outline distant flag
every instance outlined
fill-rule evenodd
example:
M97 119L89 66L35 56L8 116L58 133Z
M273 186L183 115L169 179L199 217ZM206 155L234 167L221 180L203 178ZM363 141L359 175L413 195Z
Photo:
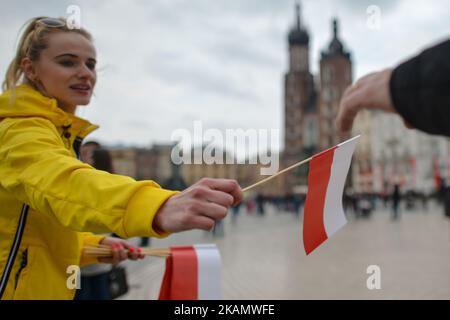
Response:
M435 185L435 187L438 191L441 188L442 182L441 174L440 169L440 162L438 157L434 155L433 160L433 173Z
M222 290L221 261L220 254L215 244L207 244L202 245L170 247L171 255L166 258L166 268L161 287L159 297L160 300L218 300L222 298Z
M312 157L310 164L308 180L308 190L305 205L304 213L303 236L303 240L306 253L308 255L347 223L342 204L342 199L344 186L357 140L361 136L357 136L336 146L326 150Z

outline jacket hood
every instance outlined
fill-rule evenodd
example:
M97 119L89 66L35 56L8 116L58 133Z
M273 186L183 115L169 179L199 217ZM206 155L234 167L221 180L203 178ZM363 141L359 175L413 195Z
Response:
M41 93L30 86L26 84L22 84L17 86L14 93L9 90L6 91L0 95L0 121L5 118L38 117L45 118L51 121L56 127L70 127L72 132L83 138L88 134L98 128L98 126L92 124L88 121L66 112L58 107L56 99L43 96Z

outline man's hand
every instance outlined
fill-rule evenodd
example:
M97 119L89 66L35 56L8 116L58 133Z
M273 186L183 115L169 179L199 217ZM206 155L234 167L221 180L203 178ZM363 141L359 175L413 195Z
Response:
M352 127L353 122L358 112L363 109L376 109L392 113L396 113L391 97L389 85L393 69L387 69L383 71L370 74L363 77L345 91L340 103L339 111L336 122L337 126L341 133L346 134L350 132Z
M167 232L177 232L195 229L212 230L216 220L220 220L225 217L229 208L242 200L243 194L239 185L235 180L203 178L198 182L182 192L168 199L159 210L156 215L153 222L153 228L158 231Z

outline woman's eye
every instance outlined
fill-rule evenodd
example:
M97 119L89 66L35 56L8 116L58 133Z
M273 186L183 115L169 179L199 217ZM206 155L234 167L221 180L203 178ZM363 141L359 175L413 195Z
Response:
M94 64L96 63L86 63L86 65L90 70L94 70L96 65Z
M60 61L60 64L63 66L70 67L75 65L75 63L74 62L69 60L64 60L66 61Z

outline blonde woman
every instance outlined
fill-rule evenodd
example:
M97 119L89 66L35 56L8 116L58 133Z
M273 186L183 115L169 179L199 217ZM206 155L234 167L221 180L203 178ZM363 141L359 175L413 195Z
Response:
M72 299L76 291L67 286L68 267L74 265L82 266L99 261L83 255L82 247L87 244L107 244L114 248L114 257L100 262L116 263L128 258L135 259L140 257L138 252L131 253L127 242L95 235L91 233L115 233L123 238L134 237L164 237L171 233L194 229L210 230L216 221L225 218L228 208L242 200L242 192L236 181L223 179L203 179L181 193L162 189L154 181L136 181L128 177L106 173L76 159L79 147L83 139L97 127L75 115L77 107L89 104L96 82L96 52L91 35L84 29L69 29L64 19L37 17L28 22L20 39L16 54L7 71L0 100L0 295L1 299Z

